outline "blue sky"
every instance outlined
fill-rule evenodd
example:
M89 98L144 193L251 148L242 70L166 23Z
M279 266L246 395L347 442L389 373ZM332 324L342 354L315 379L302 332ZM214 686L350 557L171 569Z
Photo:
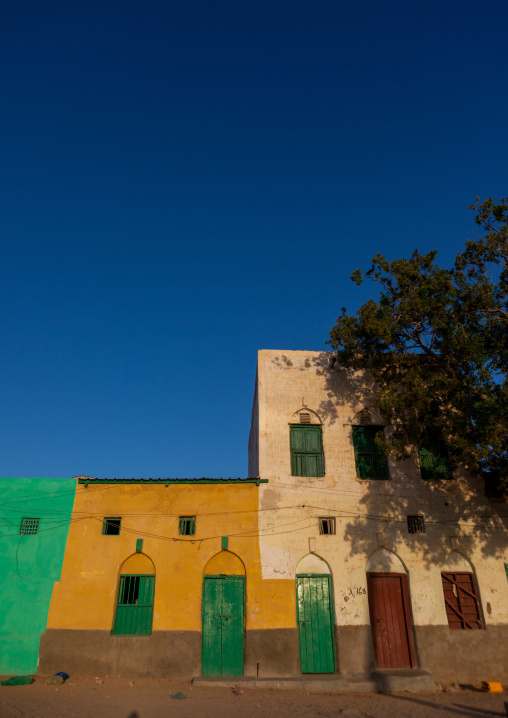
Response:
M258 348L322 350L342 305L352 312L375 291L373 286L358 288L348 279L354 269L367 267L378 250L391 259L436 247L442 264L450 264L475 226L469 206L477 196L507 197L508 113L506 36L508 13L506 1L389 2L196 0L39 2L22 0L5 7L0 36L2 161L0 290L1 312L1 474L5 476L197 477L247 475L247 445Z

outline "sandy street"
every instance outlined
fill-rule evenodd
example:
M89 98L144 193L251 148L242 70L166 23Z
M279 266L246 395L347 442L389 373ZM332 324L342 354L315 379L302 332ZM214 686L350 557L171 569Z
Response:
M103 684L97 684L93 677L71 678L65 684L57 687L46 685L44 678L37 678L35 683L28 686L0 687L0 718L239 718L294 718L340 716L344 718L399 718L404 715L413 718L458 716L475 718L505 716L504 702L507 698L506 694L486 694L477 689L455 689L431 692L386 694L312 694L299 691L285 691L254 689L246 689L238 696L231 689L215 687L192 687L189 682L164 680L130 680L115 678L104 678ZM173 699L170 694L182 691L188 699Z

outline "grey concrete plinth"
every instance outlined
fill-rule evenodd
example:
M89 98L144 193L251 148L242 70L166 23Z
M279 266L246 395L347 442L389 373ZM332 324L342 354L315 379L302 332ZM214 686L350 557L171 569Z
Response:
M195 677L192 681L193 686L212 686L232 688L239 684L246 689L260 688L286 690L297 690L319 693L323 692L336 693L381 691L389 692L435 690L436 686L430 673L422 670L388 670L378 671L371 674L339 674L273 678L258 678L251 676L225 677Z

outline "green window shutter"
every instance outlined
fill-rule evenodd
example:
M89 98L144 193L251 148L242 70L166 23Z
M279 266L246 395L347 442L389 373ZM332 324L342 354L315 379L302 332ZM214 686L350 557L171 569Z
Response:
M317 425L294 425L290 427L291 471L292 476L317 477L324 476L324 462L321 426Z
M152 629L155 577L151 575L121 575L119 581L117 603L112 634L117 635L151 635Z
M452 479L452 472L449 463L444 457L436 456L429 451L420 447L418 453L421 475L423 480L445 480Z
M389 475L387 461L385 456L378 448L375 440L377 435L383 433L383 428L378 426L353 426L353 439L357 476L362 479L389 479Z
M304 439L305 451L310 452L322 452L322 435L320 426L306 426L304 429Z
M291 450L301 452L305 450L305 438L304 433L305 427L301 426L292 426L290 432L291 446Z

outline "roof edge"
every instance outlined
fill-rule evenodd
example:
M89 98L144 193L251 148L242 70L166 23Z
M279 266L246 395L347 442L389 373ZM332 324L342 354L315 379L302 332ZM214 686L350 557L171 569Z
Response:
M79 484L85 485L85 489L90 484L163 484L168 487L171 484L255 484L259 486L262 483L268 483L268 479L262 479L258 477L240 478L186 478L182 479L178 478L134 478L130 479L126 478L98 478L82 476L76 477Z

